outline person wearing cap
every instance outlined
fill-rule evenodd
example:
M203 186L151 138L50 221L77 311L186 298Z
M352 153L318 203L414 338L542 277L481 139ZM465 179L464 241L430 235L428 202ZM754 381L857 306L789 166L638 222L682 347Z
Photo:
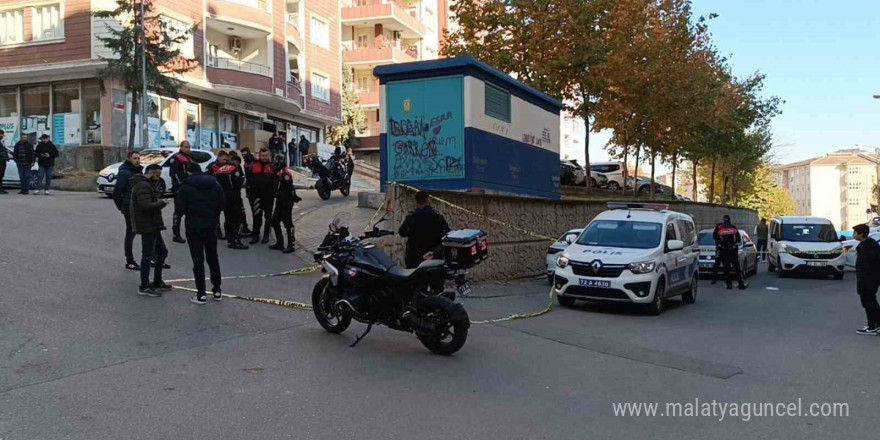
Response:
M730 215L724 215L722 223L716 225L713 236L724 271L724 278L727 289L732 289L732 284L729 272L732 269L737 280L739 289L744 290L749 286L743 279L739 261L739 244L741 241L741 236L737 227L731 223Z
M19 194L29 195L31 167L34 165L35 159L34 147L29 142L26 134L22 133L21 138L14 146L13 157L18 169L20 184L20 189Z
M5 190L3 186L2 179L5 174L7 163L9 159L9 153L5 146L4 140L5 134L4 130L0 129L0 194L9 194Z
M35 155L37 158L38 169L37 180L37 186L35 190L35 194L40 194L40 186L45 181L44 187L45 195L50 195L50 191L53 169L55 164L55 160L59 155L57 147L52 143L48 134L44 134L40 136L40 140L35 149Z

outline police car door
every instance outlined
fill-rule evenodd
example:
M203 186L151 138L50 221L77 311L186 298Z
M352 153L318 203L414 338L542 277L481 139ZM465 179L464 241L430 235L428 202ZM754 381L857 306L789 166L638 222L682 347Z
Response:
M671 292L677 289L683 282L687 281L686 277L683 273L684 265L686 259L683 255L683 250L670 250L666 244L672 240L678 240L680 235L677 230L674 218L670 218L667 222L666 227L666 233L664 245L664 256L663 258L667 273L667 292Z
M679 239L683 242L684 246L682 250L682 254L678 259L679 268L683 271L684 281L689 283L694 275L697 271L697 267L699 256L699 246L697 245L696 230L695 225L688 219L680 217L677 221L678 230L680 233Z

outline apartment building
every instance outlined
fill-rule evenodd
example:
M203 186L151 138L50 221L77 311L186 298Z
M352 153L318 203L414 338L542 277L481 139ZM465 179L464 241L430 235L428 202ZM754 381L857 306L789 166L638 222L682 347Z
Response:
M151 147L174 146L185 138L197 149L260 147L274 130L284 132L291 139L304 135L312 142L323 141L324 127L341 123L341 97L340 8L336 0L149 0L162 20L179 30L196 26L195 34L180 48L185 57L195 60L195 69L181 76L185 84L178 99L150 94L148 116L149 138L144 146L137 135L137 146ZM101 58L113 56L97 37L108 34L108 27L120 26L119 21L94 19L92 11L114 9L114 0L0 0L0 125L7 133L7 142L23 133L33 141L46 132L67 152L91 146L91 151L127 146L131 99L118 81L109 80L102 84L96 79L98 70L106 64Z
M872 206L877 204L876 186L878 181L878 170L880 170L880 156L858 148L839 150L822 157L780 166L775 168L778 184L789 192L797 204L797 215L809 215L829 218L839 230L848 230L857 224L864 223L876 215L870 213Z
M367 124L366 129L358 133L359 144L355 149L359 157L374 165L379 166L379 135L380 131L379 110L379 83L372 73L375 66L434 59L438 58L443 32L447 27L449 19L449 5L447 0L342 0L341 16L343 57L344 65L353 71L354 86L360 94L359 106L365 114Z

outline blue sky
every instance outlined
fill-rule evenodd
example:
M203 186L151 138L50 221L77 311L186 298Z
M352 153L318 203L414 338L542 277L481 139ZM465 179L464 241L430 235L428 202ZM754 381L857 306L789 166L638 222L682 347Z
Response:
M773 121L776 160L783 163L806 159L843 148L853 148L857 143L870 150L880 146L880 100L872 99L872 95L880 94L880 0L693 0L695 15L720 14L710 24L714 42L722 54L728 54L735 74L742 77L758 70L766 74L764 95L778 95L786 101L782 106L783 113ZM591 155L603 160L607 156L601 148L608 136L602 133L591 135Z

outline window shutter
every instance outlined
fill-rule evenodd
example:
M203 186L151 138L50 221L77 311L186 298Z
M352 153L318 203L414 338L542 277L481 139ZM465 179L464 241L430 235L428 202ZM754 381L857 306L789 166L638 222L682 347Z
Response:
M485 114L492 117L508 122L511 122L511 98L509 92L486 81L485 86Z

